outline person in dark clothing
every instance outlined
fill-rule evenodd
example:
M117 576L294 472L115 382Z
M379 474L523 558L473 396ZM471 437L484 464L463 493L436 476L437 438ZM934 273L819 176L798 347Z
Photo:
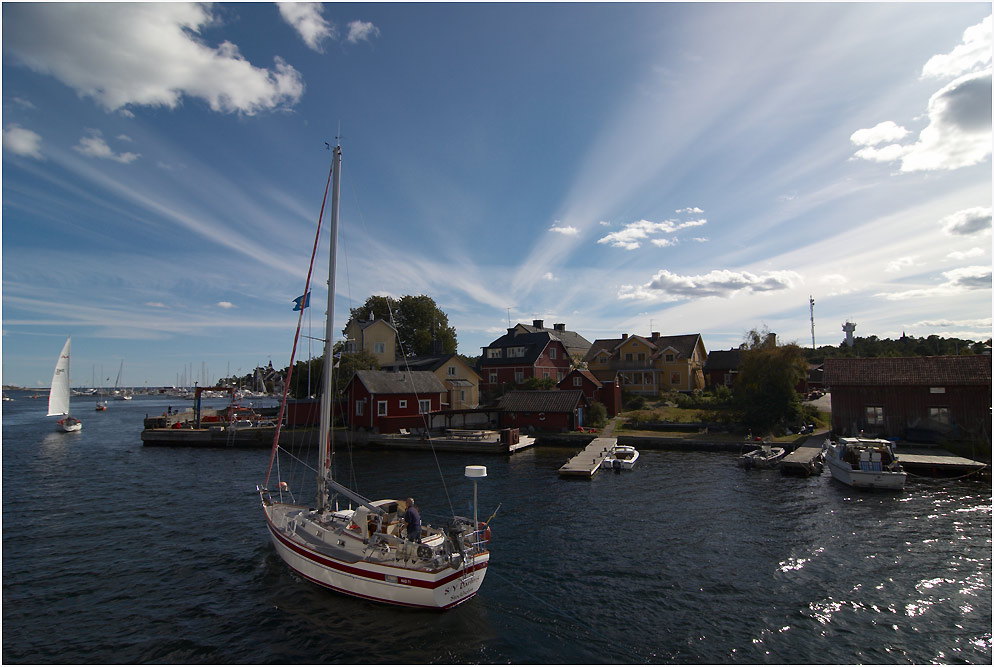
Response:
M414 504L414 498L409 498L406 500L407 508L403 518L406 524L407 530L407 539L419 543L421 542L421 520L419 512L417 508Z

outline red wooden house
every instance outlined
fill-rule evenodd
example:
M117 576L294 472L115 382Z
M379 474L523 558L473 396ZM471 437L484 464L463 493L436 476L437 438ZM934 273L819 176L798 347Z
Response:
M832 428L837 435L856 435L862 432L889 438L975 440L989 443L991 436L991 410L992 406L991 357L986 355L952 355L948 356L896 358L829 358L825 360L824 381L831 393Z
M525 428L530 427L535 430L557 432L577 430L583 425L584 411L588 401L580 390L547 390L545 391L510 391L502 397L499 404L501 428Z
M585 369L573 369L556 386L561 390L578 390L582 392L589 403L595 401L602 403L606 407L608 417L614 417L621 410L622 400L620 383L616 379L601 382L591 371Z
M530 333L523 332L517 328L510 328L507 333L494 341L484 349L480 363L481 391L489 390L504 384L521 384L528 378L550 378L557 383L569 372L571 365L570 354L562 341L547 330Z
M391 372L387 371L359 370L353 376L345 388L350 425L354 428L362 428L381 433L394 433L403 428L420 428L425 426L425 415L440 410L447 390L440 380L430 371Z

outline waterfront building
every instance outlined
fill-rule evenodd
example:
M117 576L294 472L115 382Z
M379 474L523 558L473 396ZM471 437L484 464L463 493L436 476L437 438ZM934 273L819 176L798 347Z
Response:
M344 391L346 397L349 423L355 428L362 428L380 433L395 433L402 429L416 429L424 426L431 413L442 409L442 403L447 393L445 385L431 371L412 371L396 372L377 370L358 370L351 378Z
M456 354L446 354L411 358L406 361L384 366L382 370L389 370L397 372L404 370L433 372L447 389L447 400L443 402L443 409L452 410L464 410L479 407L479 394L480 376L469 364Z
M621 380L622 389L637 394L656 396L667 391L688 392L705 389L704 365L707 359L707 352L700 334L664 336L654 331L649 338L637 335L622 334L621 338L595 340L585 358L588 368L594 376L603 381L617 374Z
M345 353L356 353L362 351L372 354L379 362L381 366L392 364L397 360L397 331L393 324L384 319L357 320L353 318L348 323L344 331L346 338Z

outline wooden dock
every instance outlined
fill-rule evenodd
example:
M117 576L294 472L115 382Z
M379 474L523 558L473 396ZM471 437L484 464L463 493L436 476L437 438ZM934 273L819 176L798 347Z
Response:
M559 468L559 475L569 477L591 477L597 472L605 458L617 443L617 438L609 437L599 437L594 439L582 450Z
M920 476L937 477L953 477L964 476L978 472L987 467L984 462L973 460L958 456L940 448L926 447L903 446L899 445L897 452L898 461L909 474Z
M818 440L812 443L810 439L783 458L780 464L781 474L789 476L808 477L822 472L822 442Z

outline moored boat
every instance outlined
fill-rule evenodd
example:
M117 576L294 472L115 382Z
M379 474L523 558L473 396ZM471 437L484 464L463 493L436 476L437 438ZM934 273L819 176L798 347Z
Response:
M786 454L786 450L782 447L774 447L767 443L763 443L760 447L752 451L739 456L737 460L737 465L746 469L771 469L777 467Z
M618 470L631 470L634 466L639 457L639 453L633 446L625 445L615 445L610 452L601 463L601 467Z
M849 486L856 488L874 488L896 490L902 490L906 479L906 474L899 461L892 442L882 439L854 437L844 437L829 445L825 454L825 459L833 478Z

